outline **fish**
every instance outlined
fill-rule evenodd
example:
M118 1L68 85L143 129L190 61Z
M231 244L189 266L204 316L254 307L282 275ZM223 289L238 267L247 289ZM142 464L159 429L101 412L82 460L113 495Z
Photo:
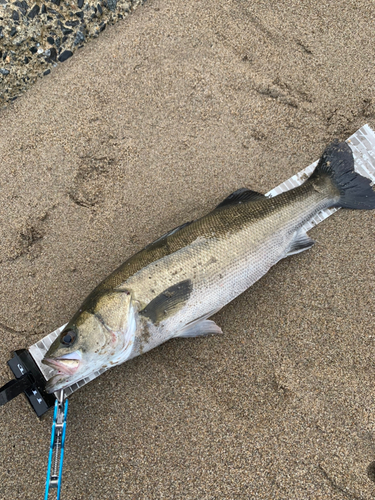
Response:
M268 272L271 267L284 258L309 249L315 244L302 227L321 210L332 207L369 210L375 208L375 194L368 179L355 172L353 154L347 143L336 140L326 148L311 176L300 186L271 198L250 189L242 188L232 193L209 213L200 218L177 227L162 236L128 259L97 286L87 297L45 355L43 363L57 371L47 382L46 389L50 393L66 388L99 370L113 367L140 355L173 338L185 338L221 334L221 328L209 318L246 290Z

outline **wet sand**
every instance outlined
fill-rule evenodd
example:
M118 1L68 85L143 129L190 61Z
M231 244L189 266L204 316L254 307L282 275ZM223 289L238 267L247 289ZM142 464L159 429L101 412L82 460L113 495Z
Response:
M3 341L0 350L0 386L10 378L6 363L12 350L28 346L67 321L91 289L130 255L171 228L206 213L232 191L242 186L265 192L314 161L332 139L345 139L366 122L375 128L375 49L372 25L375 9L366 2L256 2L214 0L191 2L154 0L139 8L131 17L108 29L0 114L1 173L0 188L0 329ZM309 233L317 242L312 250L280 262L259 282L215 316L225 335L202 339L174 340L99 377L70 397L62 496L63 500L92 499L371 499L375 495L374 286L374 213L341 210ZM43 498L52 414L40 423L21 396L0 409L0 498Z

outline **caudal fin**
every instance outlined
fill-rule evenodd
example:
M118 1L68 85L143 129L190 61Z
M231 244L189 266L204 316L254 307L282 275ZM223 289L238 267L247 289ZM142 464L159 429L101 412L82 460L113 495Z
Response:
M310 178L313 181L329 177L331 181L332 187L337 194L335 198L339 195L339 200L334 202L332 206L356 209L375 209L375 193L370 184L370 180L362 176L354 171L354 160L351 148L346 142L339 142L336 139L331 145L327 147L319 161L318 165Z

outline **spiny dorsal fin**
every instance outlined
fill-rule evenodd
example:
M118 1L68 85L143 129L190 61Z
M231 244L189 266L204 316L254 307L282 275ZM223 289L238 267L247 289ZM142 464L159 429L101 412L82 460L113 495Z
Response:
M157 326L160 322L176 312L186 303L190 296L193 288L191 280L189 279L180 282L168 288L150 302L144 309L139 312L139 314L149 318Z
M268 199L264 195L255 191L245 188L241 188L232 193L217 206L216 209L226 206L239 204L247 202L260 200L263 199Z

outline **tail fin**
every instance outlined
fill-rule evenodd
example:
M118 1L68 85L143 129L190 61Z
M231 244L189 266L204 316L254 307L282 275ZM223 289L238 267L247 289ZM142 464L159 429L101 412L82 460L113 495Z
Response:
M335 189L336 193L339 192L340 198L332 206L356 209L375 209L375 193L370 184L370 180L362 176L354 171L354 159L350 146L345 142L339 142L336 139L331 145L327 147L319 161L317 166L310 178L313 181L329 177Z

